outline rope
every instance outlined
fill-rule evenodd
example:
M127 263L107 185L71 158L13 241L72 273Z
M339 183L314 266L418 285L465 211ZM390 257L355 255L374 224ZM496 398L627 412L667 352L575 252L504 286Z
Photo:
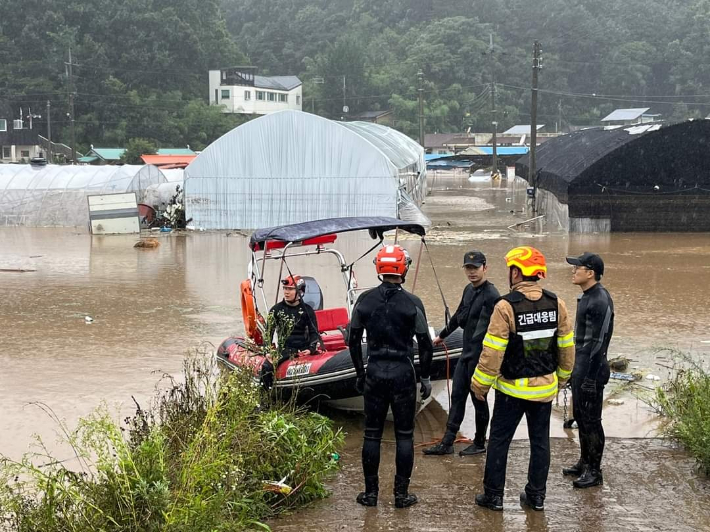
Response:
M427 251L427 254L429 258L438 288L444 305L445 313L445 324L447 327L451 318L450 310L446 302L444 294L436 272L429 248L424 238L422 238L422 242Z
M418 277L419 269L421 261L421 257L423 250L424 245L423 244L423 240L420 245L419 254L418 252L417 262L415 270L415 274L412 289L411 293L412 291L413 294L415 290Z

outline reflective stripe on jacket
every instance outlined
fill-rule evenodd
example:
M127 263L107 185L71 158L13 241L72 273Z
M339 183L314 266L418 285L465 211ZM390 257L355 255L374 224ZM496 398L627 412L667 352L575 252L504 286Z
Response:
M564 301L558 297L557 345L559 350L558 366L555 372L545 375L528 378L506 379L499 373L509 341L510 333L516 333L515 316L511 304L503 299L499 300L494 309L483 343L483 351L471 381L472 391L484 396L491 387L508 395L527 400L547 402L551 402L556 395L559 387L564 386L571 374L574 364L575 353L573 328ZM535 282L521 282L514 286L513 290L518 291L531 300L536 301L542 297L542 288Z

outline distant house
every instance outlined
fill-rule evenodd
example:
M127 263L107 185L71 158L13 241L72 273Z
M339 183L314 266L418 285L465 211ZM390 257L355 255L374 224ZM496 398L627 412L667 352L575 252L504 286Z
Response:
M233 67L209 71L209 98L211 105L223 105L223 112L227 113L263 115L282 110L302 110L302 83L297 76L261 76L256 74L256 67Z
M145 164L151 164L164 169L177 168L184 168L197 157L197 154L193 153L191 154L150 154L142 155L141 158Z
M639 124L658 121L661 115L659 114L649 114L648 112L650 108L629 108L627 109L617 109L602 119L601 122L606 126L623 126Z
M528 137L531 133L531 125L516 125L501 133L501 135L518 136L527 135ZM536 126L536 131L539 132L546 126L544 124Z
M27 162L36 157L44 157L44 151L38 144L38 138L37 131L28 126L22 119L11 119L7 114L5 117L0 116L0 162L4 163Z
M382 110L380 111L369 111L359 114L352 119L359 121L363 121L384 125L390 127L394 127L394 113L390 110Z
M93 145L91 149L85 156L77 158L79 163L98 165L102 165L121 164L121 158L126 149L122 148L94 148ZM197 154L189 148L164 148L158 150L155 156L182 156L181 160L173 160L174 163L181 163L186 157L190 157L188 164ZM145 155L142 157L147 164L154 164L145 161Z

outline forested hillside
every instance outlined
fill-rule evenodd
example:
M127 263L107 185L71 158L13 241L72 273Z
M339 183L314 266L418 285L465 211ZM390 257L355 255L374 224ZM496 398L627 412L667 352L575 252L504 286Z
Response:
M133 136L155 139L163 145L190 145L199 149L239 121L207 106L207 69L240 64L255 64L261 74L296 74L304 81L304 109L339 119L344 103L353 115L365 110L394 109L400 129L416 137L418 70L423 71L427 132L489 129L491 78L495 74L499 127L528 122L533 41L540 40L543 49L538 122L563 129L569 124L591 124L616 107L650 107L670 120L706 116L710 110L710 0L533 0L220 0L45 0L5 0L0 26L0 100L43 108L48 98L56 111L56 127L66 126L68 80L66 74L67 50L72 47L76 90L78 139L81 144L122 145ZM66 127L59 131L66 140Z

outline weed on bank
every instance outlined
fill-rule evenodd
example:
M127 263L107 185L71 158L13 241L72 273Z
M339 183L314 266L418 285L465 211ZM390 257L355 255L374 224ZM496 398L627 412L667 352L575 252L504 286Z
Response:
M0 458L0 529L22 532L155 531L175 532L226 531L268 527L262 521L328 495L323 481L338 468L337 454L345 439L328 418L300 409L292 403L280 404L265 396L248 373L235 371L221 378L209 357L188 357L180 381L169 379L170 387L159 392L148 409L136 405L136 413L122 424L114 419L104 404L71 431L45 406L40 405L56 420L75 456L65 463L58 459L38 440L38 451L25 455L20 462Z

